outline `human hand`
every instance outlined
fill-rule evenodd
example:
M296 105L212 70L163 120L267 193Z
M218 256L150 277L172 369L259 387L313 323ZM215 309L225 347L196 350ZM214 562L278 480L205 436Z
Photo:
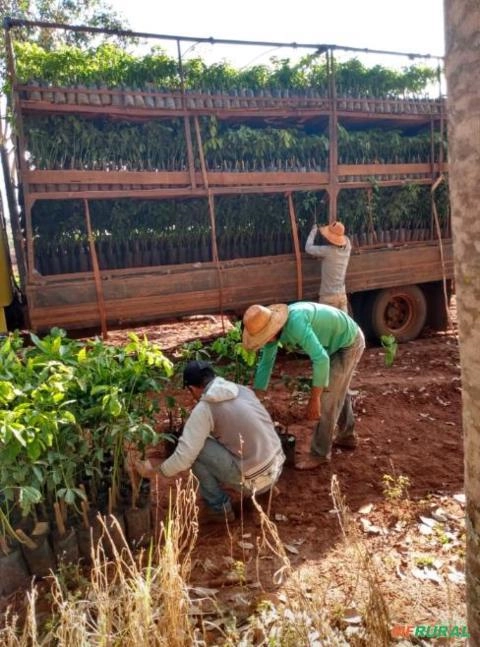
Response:
M306 415L306 419L310 421L315 421L320 419L321 415L321 406L319 398L310 398L307 406Z
M163 461L156 459L151 458L144 461L138 460L135 461L134 466L136 471L142 478L149 479L153 479L161 475L158 468Z

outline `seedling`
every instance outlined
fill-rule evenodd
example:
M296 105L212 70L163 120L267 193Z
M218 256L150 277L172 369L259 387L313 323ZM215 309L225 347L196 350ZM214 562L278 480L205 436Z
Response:
M238 579L238 581L242 587L246 582L246 567L244 562L240 560L235 560L234 564L233 565L233 571Z
M237 322L235 325L226 335L215 340L210 346L212 354L217 357L220 362L227 361L226 365L217 366L218 371L226 378L242 384L248 384L252 375L256 360L256 353L245 349L242 343L242 338L241 323Z
M385 474L382 476L383 488L383 493L386 498L391 501L397 501L401 499L408 498L408 489L410 486L410 480L408 476L402 475L397 475Z
M390 367L393 365L394 360L398 347L395 337L392 335L382 335L380 339L382 347L384 350L384 358L385 366Z

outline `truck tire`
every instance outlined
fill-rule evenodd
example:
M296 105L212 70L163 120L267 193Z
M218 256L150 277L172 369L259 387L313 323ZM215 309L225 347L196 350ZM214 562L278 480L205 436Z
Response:
M395 287L381 290L372 295L371 310L371 322L373 333L379 338L383 335L393 335L398 342L406 342L417 338L425 325L427 314L427 302L423 292L417 285L409 285L405 286Z

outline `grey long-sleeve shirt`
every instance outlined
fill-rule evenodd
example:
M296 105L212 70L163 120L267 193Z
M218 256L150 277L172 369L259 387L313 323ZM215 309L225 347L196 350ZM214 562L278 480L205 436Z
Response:
M177 447L173 455L161 464L160 471L167 477L173 476L179 472L190 468L203 448L209 435L220 443L238 460L242 475L246 480L256 478L269 469L276 459L280 466L283 462L283 454L280 440L269 413L257 398L252 390L217 376L206 388L200 400L195 406L185 425Z
M351 251L351 243L348 237L346 247L340 247L332 245L314 245L315 236L318 230L316 225L311 231L306 242L305 251L309 254L318 258L322 259L321 274L321 281L319 295L321 296L345 293L345 278Z

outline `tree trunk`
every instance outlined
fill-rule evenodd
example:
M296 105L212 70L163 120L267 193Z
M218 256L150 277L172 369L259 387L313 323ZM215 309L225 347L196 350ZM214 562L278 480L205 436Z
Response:
M445 0L446 52L446 72L448 91L449 133L449 179L452 213L455 276L457 301L463 399L463 419L465 458L467 619L470 637L469 645L480 646L480 382L478 378L480 359L480 222L478 216L480 197L480 50L477 37L480 32L480 6L478 0Z

